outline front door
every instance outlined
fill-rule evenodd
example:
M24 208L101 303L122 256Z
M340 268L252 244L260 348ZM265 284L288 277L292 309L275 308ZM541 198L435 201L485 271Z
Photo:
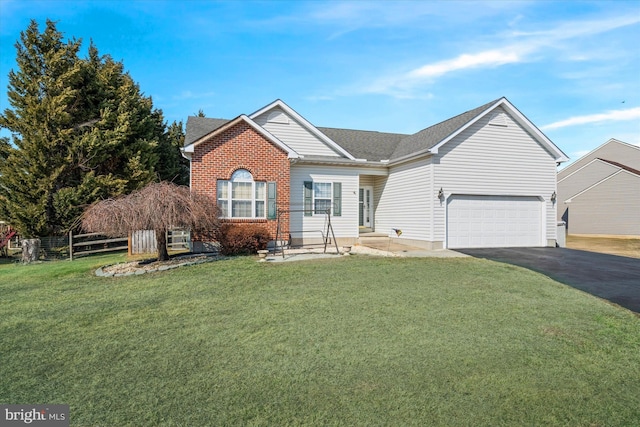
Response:
M369 186L365 187L359 187L359 226L363 227L372 228L373 204L373 188Z

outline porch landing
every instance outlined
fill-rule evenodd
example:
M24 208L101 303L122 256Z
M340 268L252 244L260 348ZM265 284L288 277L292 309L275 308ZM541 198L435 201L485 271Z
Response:
M354 253L378 252L379 255L387 256L389 255L401 257L466 257L467 255L451 250L445 249L428 249L403 243L400 239L392 239L387 233L380 233L369 231L364 231L361 228L356 245L353 250ZM372 250L373 251L367 251L366 247Z

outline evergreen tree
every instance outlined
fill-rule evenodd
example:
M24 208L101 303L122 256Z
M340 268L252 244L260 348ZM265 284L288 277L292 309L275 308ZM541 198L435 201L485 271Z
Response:
M12 145L4 144L2 150L5 160L0 163L0 215L26 236L40 236L59 233L68 230L80 216L83 209L96 200L127 193L142 187L156 178L155 168L158 162L158 144L165 134L161 111L153 109L151 98L143 96L138 86L124 69L123 65L108 56L100 56L96 47L91 43L86 59L77 57L81 42L74 39L64 42L53 21L47 20L44 32L40 33L36 22L32 21L16 45L18 70L9 73L8 96L12 109L6 109L0 116L0 126L12 131Z
M5 137L0 137L0 173L2 173L3 167L9 154L10 148L9 139ZM8 217L5 216L6 214L3 209L7 204L6 196L4 192L0 186L0 221L5 221Z
M190 179L190 172L189 161L183 157L180 150L184 146L185 135L182 121L178 122L174 122L166 128L166 131L159 143L158 148L159 159L157 169L158 176L161 181L167 181L172 182L178 185L188 186Z

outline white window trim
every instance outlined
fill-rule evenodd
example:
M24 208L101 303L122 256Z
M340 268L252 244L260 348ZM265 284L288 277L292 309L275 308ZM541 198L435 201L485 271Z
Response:
M317 200L329 200L330 202L331 215L334 216L333 208L334 204L333 191L334 191L333 186L333 182L312 181L312 195L313 211L313 215L325 215L325 211L317 212L316 203ZM316 187L315 189L316 184L328 184L330 189L329 192L330 195L329 198L323 197L317 197L316 192Z
M304 217L320 216L325 214L325 211L319 212L317 206L319 200L330 200L329 207L331 216L339 217L342 216L342 182L321 181L305 180L304 183L304 192L303 196L304 202ZM321 184L328 185L329 189L330 197L319 197L316 191L316 186Z

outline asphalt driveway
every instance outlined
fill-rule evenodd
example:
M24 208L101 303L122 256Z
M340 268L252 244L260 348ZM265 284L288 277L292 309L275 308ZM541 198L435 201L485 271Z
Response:
M640 259L598 253L562 248L484 248L482 249L464 249L456 251L476 257L488 259L521 266L544 274L558 281L612 302L640 314Z

